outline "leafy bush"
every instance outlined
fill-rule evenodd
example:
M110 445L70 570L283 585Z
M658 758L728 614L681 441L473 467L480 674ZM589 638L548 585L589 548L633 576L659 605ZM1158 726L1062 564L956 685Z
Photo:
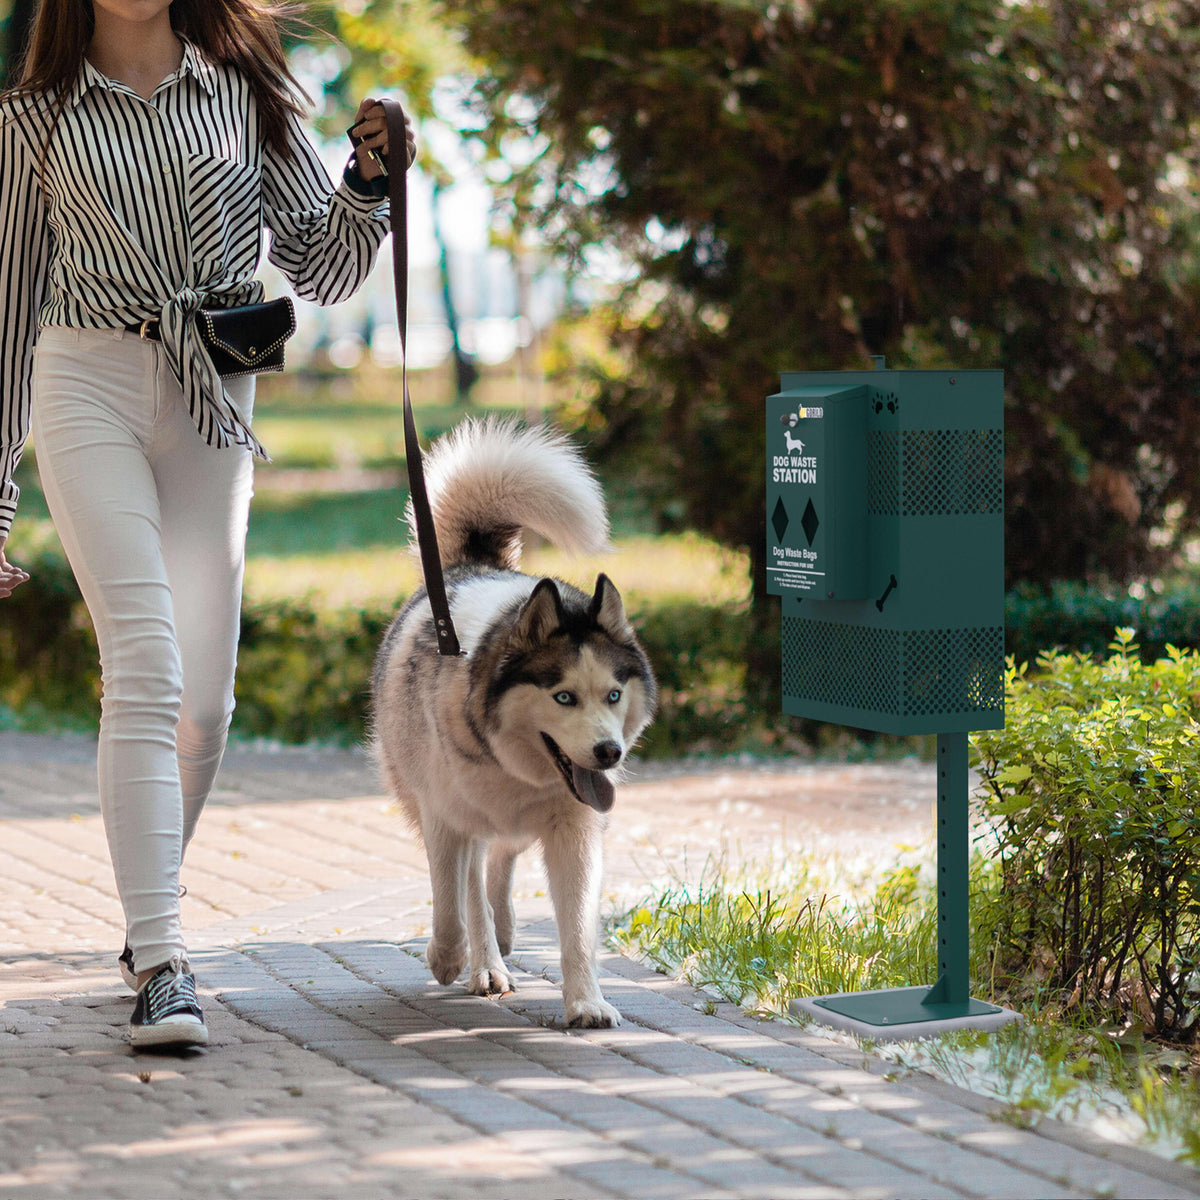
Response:
M236 729L241 733L259 734L287 741L356 741L364 736L373 659L383 633L393 614L392 610L345 610L320 613L303 602L248 606L243 614L237 685ZM659 678L662 699L660 715L648 730L639 752L654 757L742 746L756 734L768 744L774 735L748 711L744 680L748 618L742 605L708 606L684 603L658 607L639 616L637 624Z
M1102 663L1077 654L1046 653L1037 659L1037 673L1008 664L1006 729L976 734L984 814L997 838L1004 888L985 897L982 920L996 931L1000 967L1016 976L1031 973L1080 1002L1139 1019L1150 1034L1183 1039L1194 1037L1200 993L1200 824L1196 821L1200 787L1200 654L1169 647L1165 658L1143 665L1130 629L1121 629Z
M77 719L96 713L100 688L100 673L94 631L71 571L61 556L42 546L20 559L33 578L3 601L0 618L0 701L17 710L53 711Z
M381 638L394 613L389 610L320 612L303 603L281 602L244 608L235 689L235 727L239 733L265 736L287 742L355 742L364 738L373 663Z
M658 715L644 736L641 752L654 756L668 756L731 746L743 738L751 721L746 695L746 646L751 623L743 605L710 606L698 604L679 604L645 611L637 616L638 633L650 657L659 681L660 706Z

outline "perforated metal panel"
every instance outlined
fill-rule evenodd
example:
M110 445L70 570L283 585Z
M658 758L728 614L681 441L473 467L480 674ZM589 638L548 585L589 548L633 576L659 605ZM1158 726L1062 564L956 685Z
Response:
M923 516L1000 513L1003 506L1003 431L993 430L873 430L868 433L867 445L868 513L889 516Z
M868 514L895 516L900 513L900 449L902 436L900 430L873 430L868 432L867 444Z
M875 710L898 715L903 711L899 665L902 658L902 635L899 631L785 618L782 629L783 663L783 689L786 694L803 699L819 700L853 709Z
M1004 699L1004 629L999 627L976 629L944 629L907 632L903 641L903 681L902 698L906 713L923 714L1002 712Z
M902 434L902 514L915 516L990 513L1001 511L1003 500L1003 479L1000 468L1003 450L1003 436L1001 430L908 430Z
M851 710L886 714L896 718L968 716L1002 713L1004 699L1003 628L900 631L785 617L782 630L783 690L797 701L814 701Z

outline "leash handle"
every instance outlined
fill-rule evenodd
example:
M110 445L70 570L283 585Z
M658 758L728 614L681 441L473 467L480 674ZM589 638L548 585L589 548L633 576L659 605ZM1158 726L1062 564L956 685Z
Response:
M407 217L407 143L404 111L395 100L382 99L388 134L387 173L395 292L401 352L403 409L406 461L426 589L434 619L439 654L456 657L461 652L449 609L437 540L424 478L422 456L410 397L407 373L408 260Z

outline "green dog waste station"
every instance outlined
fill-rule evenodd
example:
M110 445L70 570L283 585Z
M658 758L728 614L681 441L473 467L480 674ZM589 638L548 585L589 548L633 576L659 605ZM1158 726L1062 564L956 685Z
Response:
M1018 1015L970 997L968 975L969 893L969 815L968 732L1004 724L1003 441L1003 377L1000 371L889 370L880 356L874 370L784 373L780 392L766 400L766 495L768 592L782 598L782 705L789 714L891 734L937 734L938 978L936 984L796 1000L792 1008L822 1023L881 1040L928 1036L953 1027L993 1028Z

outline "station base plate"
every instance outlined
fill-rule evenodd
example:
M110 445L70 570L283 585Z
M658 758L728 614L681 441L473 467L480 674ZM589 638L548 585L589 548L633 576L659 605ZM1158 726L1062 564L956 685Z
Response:
M959 1002L924 1002L931 990L927 985L856 993L844 993L793 1000L790 1006L794 1013L811 1018L818 1023L878 1041L893 1041L932 1037L951 1030L962 1029L993 1030L1022 1017L1018 1013L973 998Z

